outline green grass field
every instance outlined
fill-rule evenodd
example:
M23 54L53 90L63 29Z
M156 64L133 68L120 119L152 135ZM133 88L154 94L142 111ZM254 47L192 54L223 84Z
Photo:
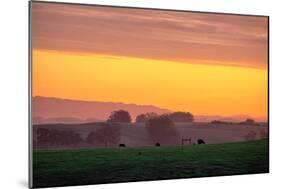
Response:
M33 156L34 164L33 175L34 173L33 187L44 187L93 184L115 182L123 182L165 179L186 178L210 176L230 175L235 174L266 173L269 171L268 139L256 141L224 144L216 144L187 146L182 149L179 147L149 147L145 148L97 149L65 150L35 150Z

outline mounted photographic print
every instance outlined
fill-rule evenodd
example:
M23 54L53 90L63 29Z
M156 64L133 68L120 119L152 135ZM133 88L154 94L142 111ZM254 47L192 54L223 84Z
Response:
M30 6L30 154L30 187L34 188L142 181L246 174L269 173L268 76L268 33L269 17L248 15L124 7L31 1Z

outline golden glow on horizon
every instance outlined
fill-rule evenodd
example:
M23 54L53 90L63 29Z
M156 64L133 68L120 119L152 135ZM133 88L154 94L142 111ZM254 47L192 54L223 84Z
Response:
M189 111L196 115L220 115L225 116L238 115L242 114L267 119L267 70L254 68L213 65L193 64L188 64L175 62L116 56L106 55L80 55L53 51L33 50L33 96L44 96L57 97L69 99L105 101L153 105L176 111Z

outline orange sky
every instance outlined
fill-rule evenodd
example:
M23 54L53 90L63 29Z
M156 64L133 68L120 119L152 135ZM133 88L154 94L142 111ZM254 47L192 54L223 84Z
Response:
M119 102L154 105L176 111L189 111L198 115L246 115L267 119L267 17L252 17L181 12L153 11L143 10L57 4L37 3L32 2L33 76L33 96L51 96L72 99Z

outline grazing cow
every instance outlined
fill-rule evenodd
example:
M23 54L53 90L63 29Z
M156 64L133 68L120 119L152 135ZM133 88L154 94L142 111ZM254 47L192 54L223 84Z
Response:
M160 143L158 142L154 145L157 147L161 146L160 145Z
M197 144L205 144L204 140L202 139L198 139L197 142Z
M119 144L119 147L126 147L126 145L124 144Z

